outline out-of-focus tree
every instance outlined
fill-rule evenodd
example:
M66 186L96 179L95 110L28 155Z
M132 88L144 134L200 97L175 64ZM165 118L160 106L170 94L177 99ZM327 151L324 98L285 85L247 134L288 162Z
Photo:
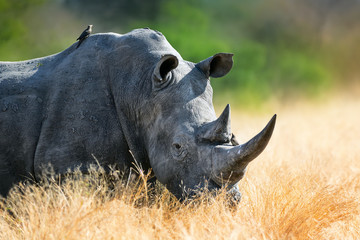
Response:
M122 27L127 26L133 21L138 21L143 20L151 22L156 18L159 12L160 4L164 1L160 0L153 0L149 1L143 0L77 0L63 0L65 6L74 11L75 11L78 16L82 17L95 16L101 23L107 27L115 27L113 26Z
M112 31L122 33L137 27L148 27L162 31L169 41L182 55L185 59L196 62L218 52L233 52L235 62L233 70L224 79L212 81L217 96L222 94L234 96L234 101L262 102L274 95L286 97L299 95L308 96L315 96L335 85L348 84L353 79L359 79L360 73L360 0L340 0L221 0L102 0L0 0L0 60L16 60L46 55L62 50L75 40L87 24L94 24L94 32ZM34 6L38 6L46 1L45 7L34 12L28 11Z
M107 0L103 1L85 0L65 0L66 5L82 16L90 15L95 16L108 26L116 25L123 30L130 30L131 28L148 26L159 30L164 33L173 46L182 54L185 59L196 62L217 52L223 51L234 52L235 65L231 73L223 79L213 81L214 89L224 94L234 96L235 101L244 100L250 100L256 102L262 101L275 94L282 97L287 97L300 95L307 96L315 96L331 87L334 83L334 79L344 78L348 81L359 73L360 51L357 43L360 39L359 27L360 23L360 1L356 0L339 1L335 0L244 0L240 1L232 0L159 0L153 1L139 0L133 1L121 0L117 1Z
M0 0L0 53L5 56L9 54L7 52L12 50L16 48L21 48L24 44L26 47L26 40L24 37L28 32L24 24L24 19L20 18L28 9L35 5L43 4L47 0Z

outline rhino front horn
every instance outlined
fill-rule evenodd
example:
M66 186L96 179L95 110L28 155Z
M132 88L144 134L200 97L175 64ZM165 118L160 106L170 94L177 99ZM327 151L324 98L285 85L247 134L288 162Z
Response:
M276 115L274 115L264 129L253 138L246 143L241 145L235 146L229 146L219 145L214 147L212 154L212 173L211 179L220 185L227 184L231 185L237 183L243 176L246 168L249 163L254 159L264 150L268 143L272 135L276 120Z

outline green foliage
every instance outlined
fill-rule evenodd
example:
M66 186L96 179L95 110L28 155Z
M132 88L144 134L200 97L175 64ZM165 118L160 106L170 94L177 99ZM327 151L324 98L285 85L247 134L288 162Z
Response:
M218 52L234 52L234 67L228 75L221 79L211 79L216 98L214 102L222 104L225 99L236 105L258 105L275 95L281 98L289 98L301 96L310 97L315 97L320 93L329 89L332 83L332 76L322 60L320 51L312 51L312 45L307 45L304 38L296 40L296 34L285 27L275 25L279 22L284 26L283 19L273 19L271 23L262 27L260 23L256 23L255 13L263 13L267 10L260 11L258 6L251 1L240 4L224 0L225 10L222 5L211 0L209 4L188 0L180 3L176 1L165 1L160 10L160 15L150 27L160 30L174 47L180 52L184 59L196 62L200 61ZM242 24L255 18L251 23L253 31ZM244 22L238 24L232 23L234 18ZM130 27L142 25L138 22ZM240 12L240 16L235 15Z
M213 80L212 84L217 94L226 96L220 96L217 102L223 104L222 100L231 97L231 103L237 105L245 105L250 104L249 106L257 105L274 96L285 99L302 96L311 97L315 97L325 91L329 90L332 84L332 77L327 68L319 59L303 52L290 49L270 49L261 43L248 39L241 42L234 50L234 67L230 74L223 79Z
M25 26L25 20L21 17L27 10L33 6L45 3L46 0L0 0L0 57L2 61L9 57L11 59L15 56L22 56L31 46L27 45L26 37L29 33Z
M80 26L90 23L94 24L96 32L108 31L123 32L140 27L149 27L161 31L178 52L188 61L198 62L218 52L234 52L234 66L232 71L222 79L212 79L212 84L215 92L216 102L231 98L231 103L239 103L243 105L263 103L274 96L281 99L299 97L315 97L331 88L340 76L347 81L358 76L360 53L358 45L360 38L358 28L360 4L358 0L338 1L325 0L321 1L303 0L288 1L284 0L245 0L241 1L227 0L220 1L212 0L156 0L152 1L140 0L133 1L123 0L64 0L60 1L50 0L45 4L46 0L0 0L0 60L17 60L48 55L62 50L72 42L83 29L69 22L85 21ZM51 4L58 7L42 9L48 19L57 24L38 23L42 20L31 9L42 4L47 5ZM29 25L29 20L38 17L37 22ZM72 19L67 22L62 19Z
M273 73L277 76L276 83L278 88L283 90L292 92L296 89L301 91L305 95L312 96L316 95L323 90L328 90L326 89L331 83L331 76L325 66L321 64L321 60L314 58L310 55L305 54L301 52L293 51L290 52L286 51L280 54L280 58L278 62L278 69L277 73Z
M201 60L206 56L210 56L220 51L227 51L229 46L224 42L213 36L213 30L211 27L211 21L205 12L202 10L200 5L195 1L184 1L181 5L176 1L166 1L161 7L161 13L155 22L149 25L151 28L160 30L165 35L168 40L186 60L197 62ZM132 27L138 27L142 24L136 23Z

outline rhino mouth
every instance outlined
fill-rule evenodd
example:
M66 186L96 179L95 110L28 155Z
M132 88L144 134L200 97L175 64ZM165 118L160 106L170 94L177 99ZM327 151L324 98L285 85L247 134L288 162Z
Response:
M194 188L183 188L180 194L178 191L173 193L176 198L182 203L191 203L192 200L199 199L203 200L209 197L213 198L217 196L221 192L225 190L225 197L228 203L232 206L236 206L236 204L240 202L241 198L241 194L237 185L227 185L225 189L215 181L211 179L208 179L200 183Z

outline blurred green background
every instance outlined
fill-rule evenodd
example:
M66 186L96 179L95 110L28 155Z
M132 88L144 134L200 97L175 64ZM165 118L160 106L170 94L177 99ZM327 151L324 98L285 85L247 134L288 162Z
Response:
M218 52L234 52L234 68L224 79L212 79L215 95L215 104L229 102L234 105L247 106L259 106L263 103L273 99L282 101L301 98L316 99L338 89L346 89L360 81L360 0L224 0L220 1L214 0L100 0L0 0L0 61L14 61L46 56L63 50L71 45L88 24L94 24L94 32L109 32L125 33L135 28L148 27L161 31L184 59L195 62L200 61Z

